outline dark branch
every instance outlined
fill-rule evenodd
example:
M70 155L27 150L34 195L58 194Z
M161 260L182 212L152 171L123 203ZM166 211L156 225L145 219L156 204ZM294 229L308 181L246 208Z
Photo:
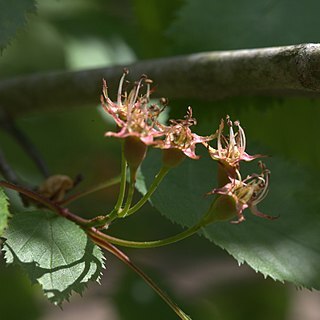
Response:
M33 161L40 172L45 178L49 176L49 171L47 166L39 152L35 146L25 133L15 124L14 120L8 112L4 109L0 109L0 127L9 133L17 142L23 149L26 153Z
M14 184L19 184L19 179L17 175L6 160L4 155L1 149L0 150L0 172L3 177L4 178L8 181Z
M320 97L320 44L306 44L294 46L232 51L210 52L137 62L129 66L131 79L136 79L142 74L146 74L158 85L155 94L159 97L164 96L172 99L177 98L196 98L209 100L220 99L232 96L257 95L306 95ZM45 74L38 74L5 80L0 82L0 104L4 105L14 114L24 114L32 111L48 109L62 109L88 104L93 105L98 104L103 78L108 81L111 93L115 91L124 66L113 67L73 72L56 72Z

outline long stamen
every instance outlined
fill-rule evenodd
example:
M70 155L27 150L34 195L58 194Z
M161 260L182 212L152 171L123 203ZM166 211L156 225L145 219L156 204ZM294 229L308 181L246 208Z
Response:
M122 103L122 90L123 84L125 77L129 72L128 69L124 69L123 72L123 74L120 80L119 85L117 97L117 104L122 107L123 106Z
M219 157L222 157L222 153L221 152L223 148L222 147L221 140L222 134L224 127L224 121L222 118L219 126L217 141L217 145Z
M130 92L128 98L128 105L127 107L128 109L128 113L129 115L132 111L135 100L135 98L137 95L137 83L135 83L134 87Z
M150 92L151 92L150 88L150 84L151 84L154 82L150 79L145 79L145 82L147 86L146 95L147 102L151 101L150 100Z
M132 121L133 109L136 101L138 97L139 92L142 80L145 78L142 76L139 81L135 83L134 87L131 91L128 98L129 100L127 108L128 117L127 121L129 128L130 126Z
M234 124L238 127L238 131L240 143L240 152L243 153L245 151L246 147L246 139L244 131L240 125L240 122L239 121L235 121Z
M103 81L103 88L102 92L104 97L107 99L108 97L107 83L105 79L101 80Z
M262 178L264 184L262 190L257 198L254 202L255 202L255 204L262 201L267 195L269 190L268 191L269 179L269 175L270 173L267 169L265 173L265 178Z
M238 169L236 169L236 173L239 181L240 181L241 183L242 179L241 175ZM245 181L244 179L243 183Z
M262 193L251 203L254 205L255 205L262 201L263 200L264 200L267 195L269 191L267 188L264 188Z
M229 116L228 115L226 119L229 127L229 138L228 153L228 157L232 157L232 156L234 152L236 147L236 143L235 136L233 129L233 125L232 121L231 121Z
M133 101L134 103L137 100L139 92L141 87L142 81L147 79L147 76L146 75L142 75L137 84L136 89L136 90Z

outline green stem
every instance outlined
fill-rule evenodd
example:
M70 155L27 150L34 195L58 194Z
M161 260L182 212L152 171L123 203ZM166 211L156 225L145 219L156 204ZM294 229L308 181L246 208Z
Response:
M103 240L110 242L110 243L126 247L145 249L148 248L153 248L168 245L182 240L194 234L202 228L203 224L202 219L200 222L188 229L174 236L159 240L151 241L139 242L121 239L113 237L97 230L87 232L91 235L94 231L95 236Z
M158 186L169 171L171 169L168 167L162 167L156 176L147 192L132 208L128 210L127 215L127 216L132 214L139 210L149 199L157 188Z
M122 150L121 169L121 177L120 188L117 202L114 208L114 211L119 212L120 209L122 205L124 199L126 186L126 178L127 162L124 155L124 145L122 142Z
M161 289L160 289L156 283L137 266L131 261L129 257L120 250L111 244L106 241L104 241L97 237L95 233L90 233L90 236L93 241L101 247L105 249L111 253L128 266L135 272L153 289L182 320L191 320L191 318L187 315L179 308L175 302L171 300L169 296Z
M124 217L126 216L128 211L129 211L132 201L135 189L136 176L136 172L132 172L130 168L130 182L129 186L127 199L125 205L121 211L119 212L118 216L123 218Z
M121 176L117 176L107 181L97 185L89 189L75 194L70 196L59 203L60 205L64 205L69 204L83 197L102 190L117 184L121 181Z

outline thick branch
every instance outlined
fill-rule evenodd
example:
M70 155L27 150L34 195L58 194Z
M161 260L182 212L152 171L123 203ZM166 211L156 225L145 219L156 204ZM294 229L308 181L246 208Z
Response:
M198 98L208 100L220 99L232 96L247 95L301 95L320 96L320 44L306 44L302 45L259 49L199 53L190 55L142 61L129 65L131 79L136 79L143 73L147 74L157 85L156 97L164 96L170 99L179 98ZM0 104L5 105L12 113L21 114L31 111L47 108L64 108L81 105L99 103L102 82L102 78L107 79L111 92L115 92L122 70L123 66L73 72L56 72L45 74L39 74L0 81Z

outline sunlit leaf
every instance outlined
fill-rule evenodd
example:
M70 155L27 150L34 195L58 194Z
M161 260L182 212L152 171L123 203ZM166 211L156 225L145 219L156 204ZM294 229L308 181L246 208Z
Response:
M104 267L104 258L99 248L91 242L82 229L74 223L53 213L44 211L36 211L19 213L15 213L11 221L10 226L6 231L4 236L6 240L4 244L5 258L8 263L19 264L28 275L32 282L39 282L45 294L52 302L59 304L64 300L69 298L72 291L81 293L89 280L99 280L102 268Z
M9 206L8 199L6 195L3 190L3 189L0 188L0 236L1 236L8 223L8 219L10 215L8 207Z

